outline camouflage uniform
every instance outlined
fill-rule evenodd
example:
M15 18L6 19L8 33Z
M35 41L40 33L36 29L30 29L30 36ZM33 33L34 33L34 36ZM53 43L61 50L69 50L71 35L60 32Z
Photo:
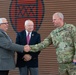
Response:
M76 48L76 27L75 26L71 24L67 24L65 23L63 27L59 28L57 28L51 32L49 36L48 37L44 39L45 40L40 43L35 45L29 46L31 47L31 51L34 52L36 52L37 51L45 48L51 44L53 44L55 46L56 50L57 58L59 65L59 71L60 75L76 75L76 71L75 73L76 69L75 71L76 68L74 64L72 64L73 59L76 59L76 54L75 56L76 52L75 50Z

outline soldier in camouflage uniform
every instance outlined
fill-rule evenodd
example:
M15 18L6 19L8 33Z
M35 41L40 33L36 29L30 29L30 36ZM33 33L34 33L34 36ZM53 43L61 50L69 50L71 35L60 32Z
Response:
M76 62L76 50L75 52L76 48L76 27L74 25L70 24L68 24L64 23L64 17L62 13L58 12L54 14L53 15L53 22L56 27L57 25L57 28L50 33L48 37L44 39L45 40L40 43L35 45L32 45L30 46L31 50L29 51L35 52L39 50L41 50L47 47L51 44L53 44L55 46L56 50L57 58L59 65L59 75L76 75L76 69L75 64L72 63L75 62Z

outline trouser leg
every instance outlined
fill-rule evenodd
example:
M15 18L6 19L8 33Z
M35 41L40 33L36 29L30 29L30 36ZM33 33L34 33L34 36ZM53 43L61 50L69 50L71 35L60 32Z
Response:
M0 75L8 75L9 71L8 70L6 71L0 71Z
M69 69L69 71L68 69L69 75L76 75L76 65L74 64L72 64Z
M65 64L59 64L59 75L69 75L67 68L67 65Z
M68 63L70 64L59 64L59 71L60 75L76 75L76 65L72 63Z
M38 68L29 68L30 71L30 75L38 75Z
M19 69L20 75L28 75L28 71L27 66L23 67L20 67Z
M68 71L64 71L66 72L59 72L59 75L69 75Z

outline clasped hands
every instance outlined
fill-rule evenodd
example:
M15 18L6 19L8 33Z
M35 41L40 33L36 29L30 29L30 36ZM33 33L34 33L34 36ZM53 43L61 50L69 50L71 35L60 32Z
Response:
M29 45L25 45L24 48L24 52L29 52L31 49Z
M25 54L23 57L24 61L28 61L32 59L32 56L28 54ZM25 45L24 48L25 53L26 52L29 52L31 49L29 45Z
M25 54L23 57L24 61L30 61L32 58L33 57L29 54Z

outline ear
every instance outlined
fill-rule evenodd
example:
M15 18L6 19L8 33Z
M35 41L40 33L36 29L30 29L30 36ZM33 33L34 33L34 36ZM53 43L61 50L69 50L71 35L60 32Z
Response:
M60 20L63 20L61 17Z

